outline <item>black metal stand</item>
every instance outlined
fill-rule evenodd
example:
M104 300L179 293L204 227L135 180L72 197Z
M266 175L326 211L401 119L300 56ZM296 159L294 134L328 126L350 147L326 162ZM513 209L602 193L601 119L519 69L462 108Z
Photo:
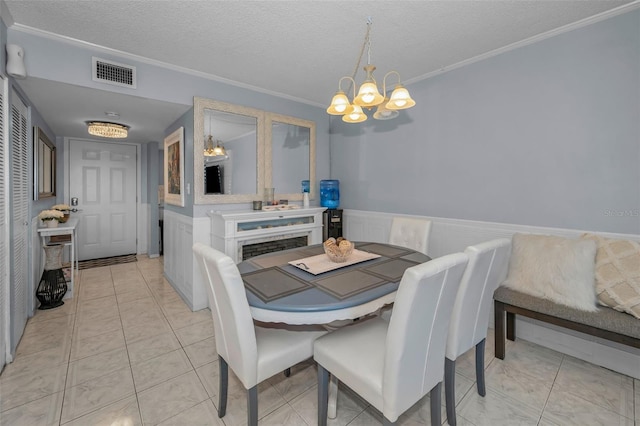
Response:
M44 271L41 279L36 291L36 298L40 301L40 305L38 309L43 310L58 307L64 304L62 300L68 289L62 268L61 260L63 247L62 245L50 245L44 247L46 259Z

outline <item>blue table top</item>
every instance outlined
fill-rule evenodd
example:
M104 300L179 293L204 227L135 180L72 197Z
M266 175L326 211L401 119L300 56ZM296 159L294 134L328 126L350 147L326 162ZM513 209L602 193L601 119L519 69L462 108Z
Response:
M381 257L317 275L312 274L287 263L277 265L278 268L312 285L307 289L269 302L265 302L253 293L249 288L245 287L248 301L251 307L269 310L288 312L313 312L343 309L363 304L396 291L401 281L389 282L343 299L338 298L313 285L313 281L323 278L327 278L353 270L362 270L377 264L389 261L390 257L381 255ZM308 257L310 252L314 250L318 253L322 253L322 245L315 245L271 253L246 260L237 265L241 275L265 269L254 262L291 252L299 252L301 258ZM416 264L431 260L427 255L405 248L379 243L362 243L356 243L356 248L367 251L376 252L375 250L367 250L367 244L371 248L388 248L401 249L399 254L396 258L410 261Z

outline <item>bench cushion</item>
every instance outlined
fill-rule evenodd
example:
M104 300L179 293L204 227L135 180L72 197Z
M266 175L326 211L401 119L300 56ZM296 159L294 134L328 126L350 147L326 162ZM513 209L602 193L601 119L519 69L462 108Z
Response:
M598 307L597 311L591 312L579 310L555 303L551 301L526 294L501 286L494 292L494 299L500 302L571 321L578 323L640 339L640 320L628 314L619 312L607 307Z

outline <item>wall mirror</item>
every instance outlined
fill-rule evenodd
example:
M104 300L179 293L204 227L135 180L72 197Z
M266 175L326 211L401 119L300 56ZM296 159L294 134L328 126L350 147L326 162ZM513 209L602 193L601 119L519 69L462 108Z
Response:
M56 182L55 178L56 172L55 146L41 129L37 125L34 129L34 151L34 200L55 197L56 193Z
M315 141L316 137L315 122L276 114L266 113L266 124L267 133L266 142L266 175L265 179L267 187L273 187L280 198L291 200L302 200L302 180L310 180L310 199L315 198Z
M261 199L264 186L264 111L202 98L194 98L194 186L195 204L230 203L238 203ZM224 155L212 155L220 150Z

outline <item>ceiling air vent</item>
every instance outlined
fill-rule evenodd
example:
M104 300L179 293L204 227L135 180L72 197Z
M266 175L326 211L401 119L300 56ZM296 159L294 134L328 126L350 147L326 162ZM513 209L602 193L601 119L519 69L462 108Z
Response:
M111 61L95 57L92 57L92 79L93 81L131 88L136 88L136 68L132 66Z

